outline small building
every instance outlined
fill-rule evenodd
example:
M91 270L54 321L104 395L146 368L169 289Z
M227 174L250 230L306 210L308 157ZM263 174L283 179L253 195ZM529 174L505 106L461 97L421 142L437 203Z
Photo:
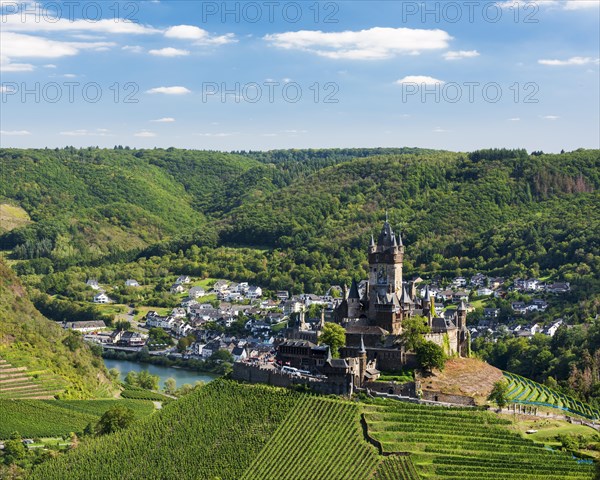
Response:
M140 287L140 284L134 279L127 279L125 282L125 286L128 287Z
M84 333L97 331L106 328L106 325L104 321L77 321L73 322L63 322L63 328L78 331Z
M193 299L196 299L205 296L206 292L205 291L202 287L198 286L193 286L195 287L191 287L188 293L189 297Z
M257 299L261 297L262 295L262 291L261 287L257 286L249 286L246 295L247 298L252 299Z
M93 301L94 303L99 304L106 304L111 302L111 299L106 295L107 294L103 292L94 296Z
M178 277L175 283L184 284L189 284L191 281L190 277L186 275L184 275Z
M87 280L86 285L87 285L93 289L95 290L99 290L100 288L97 280L91 278Z
M185 292L185 290L181 283L174 283L170 289L170 293L175 294L180 294Z
M486 287L482 287L477 290L477 296L489 296L493 294L495 292L491 289Z

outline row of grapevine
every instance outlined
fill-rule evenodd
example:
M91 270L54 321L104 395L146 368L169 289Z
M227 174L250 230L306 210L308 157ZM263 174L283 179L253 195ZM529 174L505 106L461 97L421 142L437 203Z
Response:
M50 437L66 435L72 432L82 432L89 423L96 423L102 414L116 404L131 408L139 419L154 412L154 406L151 402L134 400L75 400L69 401L47 400L0 400L0 439L7 439L15 430L25 437Z
M340 480L362 480L369 477L379 461L376 449L365 441L359 419L359 410L357 404L335 399L305 396L290 414L245 473L242 480L267 480L271 479L302 480L319 480L323 479Z
M364 407L364 415L368 425L370 435L381 443L385 452L408 452L419 474L431 479L471 479L476 477L480 480L559 480L592 479L593 469L590 465L579 465L569 454L547 450L543 446L523 437L507 428L511 422L488 412L462 408L438 408L377 399Z
M69 480L88 479L100 480L156 478L185 480L207 479L238 480L297 402L298 394L284 389L278 389L261 385L242 385L219 378L174 402L168 403L163 409L140 421L132 428L113 434L109 438L101 437L82 442L76 450L40 465L34 469L30 479L64 480L67 471Z
M383 458L378 466L371 480L419 480L420 478L411 460L410 456L391 455Z
M544 406L558 409L591 419L600 419L600 409L593 407L562 393L556 391L531 380L509 372L503 372L509 382L508 387L508 400L513 403L519 403L527 405L531 405Z
M169 401L173 399L160 393L154 392L148 390L136 389L126 389L121 392L121 397L128 399L146 400L159 401Z

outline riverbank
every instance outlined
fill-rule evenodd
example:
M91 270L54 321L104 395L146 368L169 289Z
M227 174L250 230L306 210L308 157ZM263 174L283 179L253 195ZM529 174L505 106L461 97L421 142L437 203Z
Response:
M104 349L102 357L106 360L126 361L175 369L186 370L204 374L209 374L215 376L221 376L230 372L232 368L231 363L208 360L204 361L203 360L185 359L178 357L151 355L143 351L133 352L117 351Z

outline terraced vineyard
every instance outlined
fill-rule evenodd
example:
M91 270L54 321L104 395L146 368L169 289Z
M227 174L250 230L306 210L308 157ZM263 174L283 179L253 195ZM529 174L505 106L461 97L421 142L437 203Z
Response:
M339 480L363 480L368 478L380 461L377 449L365 441L360 424L359 407L354 403L333 399L305 396L287 418L247 470L241 480L318 480L322 479Z
M17 431L25 437L52 437L65 435L71 432L82 432L89 423L96 423L102 414L110 408L116 405L124 406L133 410L139 419L152 413L155 409L154 404L148 401L134 400L76 400L70 401L48 400L0 400L0 439L9 439L11 433Z
M52 399L57 394L61 393L64 389L62 380L58 378L53 378L44 372L28 372L26 367L15 367L3 359L0 359L0 399ZM33 375L44 375L44 387L35 381L34 382Z
M508 398L510 402L528 405L544 406L559 409L591 419L600 419L600 410L559 392L553 390L545 386L523 377L504 371L504 375L507 379L509 383L508 388Z
M512 423L491 413L469 409L422 406L376 399L372 404L365 405L364 412L370 435L381 443L384 452L408 452L420 476L433 479L524 480L563 480L592 479L593 467L589 465L580 465L566 453L551 451L511 431L506 427Z
M383 461L379 464L371 480L419 480L420 478L411 460L410 456L391 455L383 458Z

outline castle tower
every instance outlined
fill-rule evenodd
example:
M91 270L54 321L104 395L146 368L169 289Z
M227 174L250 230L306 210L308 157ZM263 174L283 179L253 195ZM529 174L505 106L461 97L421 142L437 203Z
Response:
M360 297L359 293L358 286L355 280L353 280L351 286L348 296L347 300L348 310L348 318L358 318L360 315L361 306L360 301Z
M428 321L428 326L431 328L432 324L434 305L432 301L431 294L429 289L429 285L426 285L422 300L422 307L423 315L427 317Z
M463 300L461 302L457 310L456 317L457 315L457 325L456 325L459 330L463 330L466 329L467 308Z
M362 334L361 336L361 341L359 353L359 359L360 385L362 386L365 377L367 366L367 352L364 343L364 339Z
M403 288L402 272L404 249L400 235L396 236L387 218L375 243L372 237L368 255L369 263L369 280L367 296L369 303L368 317L370 321L393 334L398 334L401 329L400 325L402 317L399 301Z

